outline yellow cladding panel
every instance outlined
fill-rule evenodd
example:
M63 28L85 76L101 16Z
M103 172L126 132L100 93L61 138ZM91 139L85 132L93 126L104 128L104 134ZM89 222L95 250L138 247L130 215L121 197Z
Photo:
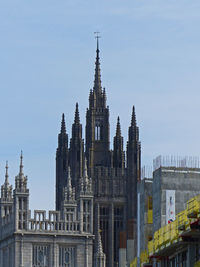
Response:
M130 267L137 267L137 258L136 258L131 262Z
M154 234L154 239L157 239L159 236L159 230L157 230Z
M178 214L177 215L176 217L178 222L178 226L179 230L183 230L187 228L189 226L190 222L188 217L187 216L187 210L185 210L183 211Z
M200 261L199 261L195 263L194 267L200 267Z
M187 216L191 217L195 216L199 213L200 209L200 195L197 196L191 199L187 202Z
M163 227L159 229L159 239L158 237L159 242L159 246L162 246L164 241L164 227Z
M155 250L157 250L159 246L159 239L157 238L155 239L154 240L154 244Z
M173 241L177 239L178 237L178 236L177 221L172 222L170 223L171 225L171 241Z
M148 254L146 250L144 251L142 251L140 255L141 264L142 263L147 263L148 261Z
M148 224L152 224L153 222L153 210L148 210L148 212L147 217L148 215L147 222Z
M170 224L168 224L164 226L163 229L163 242L165 245L168 241L169 243L170 234L168 234L170 230Z
M148 242L148 251L149 255L151 255L161 247L170 243L175 242L178 240L179 236L179 231L186 230L190 225L191 218L192 218L198 215L200 218L200 195L199 195L187 201L187 209L181 212L176 216L176 220L166 225L158 230L154 233L154 239ZM200 267L200 261L196 262L195 267ZM142 260L144 256L141 254Z
M148 249L149 255L152 255L154 252L154 240L152 240L148 242Z

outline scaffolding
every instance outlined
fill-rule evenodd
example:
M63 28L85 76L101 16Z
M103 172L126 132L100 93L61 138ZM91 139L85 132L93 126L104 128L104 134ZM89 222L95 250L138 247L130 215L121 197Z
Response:
M148 179L152 179L152 173L153 171L152 166L143 166L141 169L141 179L148 178Z
M200 166L199 156L162 156L160 155L154 159L153 162L153 171L161 167L169 167L186 168L199 168Z
M143 267L152 266L152 259L159 259L168 255L167 253L171 250L177 246L184 243L184 241L189 242L191 237L191 243L194 235L197 239L197 233L200 227L196 228L193 226L200 226L200 195L199 195L187 201L187 208L176 215L176 220L162 227L155 232L152 240L148 242L148 249L141 252L140 257L140 266ZM137 266L137 259L135 258L130 266L135 267ZM195 263L195 267L200 267L200 261Z

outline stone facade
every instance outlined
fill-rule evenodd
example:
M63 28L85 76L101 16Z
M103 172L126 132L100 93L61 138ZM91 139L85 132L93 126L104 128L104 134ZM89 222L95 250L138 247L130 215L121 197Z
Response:
M98 232L101 231L102 245L102 249L106 256L106 267L112 267L119 266L120 233L125 231L127 244L130 249L130 260L127 254L128 263L132 258L136 250L137 194L137 183L140 179L140 153L139 130L136 123L135 109L133 106L131 124L128 131L128 139L126 153L124 150L119 116L117 119L116 132L113 142L113 150L110 149L110 136L109 107L107 106L106 91L101 84L101 78L99 50L98 37L97 44L95 68L94 85L89 94L89 106L86 112L86 130L85 151L82 136L82 127L79 116L78 103L76 106L74 122L72 126L72 134L69 146L68 145L68 135L66 131L64 117L62 118L61 131L58 137L58 147L56 157L56 210L60 210L62 199L61 193L67 181L66 174L69 165L72 171L72 184L76 187L78 180L84 173L83 163L87 161L88 172L93 184L94 196L94 218L93 216L94 232L97 241ZM94 243L94 252L99 249L96 240Z
M93 267L93 243L94 239L93 230L93 196L92 183L87 174L87 167L85 167L83 176L75 194L75 189L71 184L71 177L70 168L68 168L68 177L66 186L63 191L63 199L60 211L49 211L47 216L46 211L40 210L35 210L32 218L29 208L29 190L27 187L27 176L24 176L23 171L22 156L21 154L20 170L15 179L15 188L13 192L8 180L8 167L6 164L6 169L5 182L2 186L1 190L0 209L0 267L35 267L39 266L50 267L74 267L78 266L85 267ZM101 253L103 260L106 256ZM97 258L100 255L96 253ZM104 264L98 266L104 267Z
M106 103L106 91L101 85L100 63L98 37L97 44L94 85L89 94L89 106L86 112L86 138L85 143L82 137L82 127L79 116L78 104L76 104L74 122L72 126L72 133L70 141L66 130L64 113L62 117L61 130L58 136L58 147L56 153L56 211L49 211L48 215L43 211L35 211L32 218L29 209L29 190L27 186L28 179L23 173L22 155L19 174L15 180L15 187L13 191L8 181L8 168L6 168L5 182L1 189L0 210L0 267L23 267L27 266L70 267L119 267L119 259L120 237L122 233L129 252L127 253L124 247L120 257L122 262L130 262L136 252L137 194L137 184L140 179L140 151L139 130L136 123L135 108L132 109L131 123L128 132L128 139L126 152L124 149L119 116L117 119L116 134L113 141L113 149L110 148L110 137L109 108Z

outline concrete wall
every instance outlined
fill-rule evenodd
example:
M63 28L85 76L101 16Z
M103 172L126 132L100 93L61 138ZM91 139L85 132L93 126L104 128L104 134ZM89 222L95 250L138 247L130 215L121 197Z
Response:
M153 178L153 231L155 231L166 224L166 190L175 190L175 213L177 214L186 208L186 202L190 199L196 195L200 194L200 169L192 168L163 167L161 167L153 172Z

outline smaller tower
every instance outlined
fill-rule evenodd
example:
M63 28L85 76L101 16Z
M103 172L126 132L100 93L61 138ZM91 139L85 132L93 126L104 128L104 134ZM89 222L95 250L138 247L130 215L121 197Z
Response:
M28 226L29 212L29 190L27 187L27 176L24 176L23 169L23 155L21 151L20 162L19 173L15 178L14 200L15 223L15 230L27 230Z
M75 197L75 189L73 186L72 188L71 175L70 167L68 167L68 175L67 184L65 188L63 190L63 199L62 203L61 214L62 218L66 221L72 221L76 220L77 207L77 203Z
M2 218L12 213L13 200L12 195L12 185L9 185L8 167L8 162L6 162L6 166L5 181L4 183L1 187L1 191L0 206L0 217Z
M127 153L127 208L127 246L133 246L137 247L136 239L137 233L137 184L140 179L141 161L141 147L139 139L139 129L137 126L136 120L135 109L133 105L131 124L128 132ZM129 259L130 260L128 255L127 254L127 259L129 263Z
M78 203L79 211L78 211L80 222L80 232L84 232L93 233L93 195L92 182L91 178L88 177L87 168L87 162L85 158L84 163L84 174L82 178L81 176L79 180L78 195Z
M117 119L116 136L114 138L114 145L113 143L114 148L113 155L113 167L116 168L123 168L124 170L125 161L124 163L125 158L124 160L123 142L123 137L121 135L121 131L120 120L119 115Z
M66 185L67 181L67 177L68 161L69 161L68 156L69 152L68 151L68 136L66 132L65 117L63 113L62 115L61 130L58 136L58 146L56 154L56 210L61 210L61 206L63 199L63 190Z
M82 126L80 122L79 111L78 107L78 103L76 103L76 108L75 113L74 122L72 126L72 137L70 141L70 148L69 155L71 171L72 181L72 185L75 186L78 184L79 177L83 175L83 169L84 149L84 142L82 138Z

